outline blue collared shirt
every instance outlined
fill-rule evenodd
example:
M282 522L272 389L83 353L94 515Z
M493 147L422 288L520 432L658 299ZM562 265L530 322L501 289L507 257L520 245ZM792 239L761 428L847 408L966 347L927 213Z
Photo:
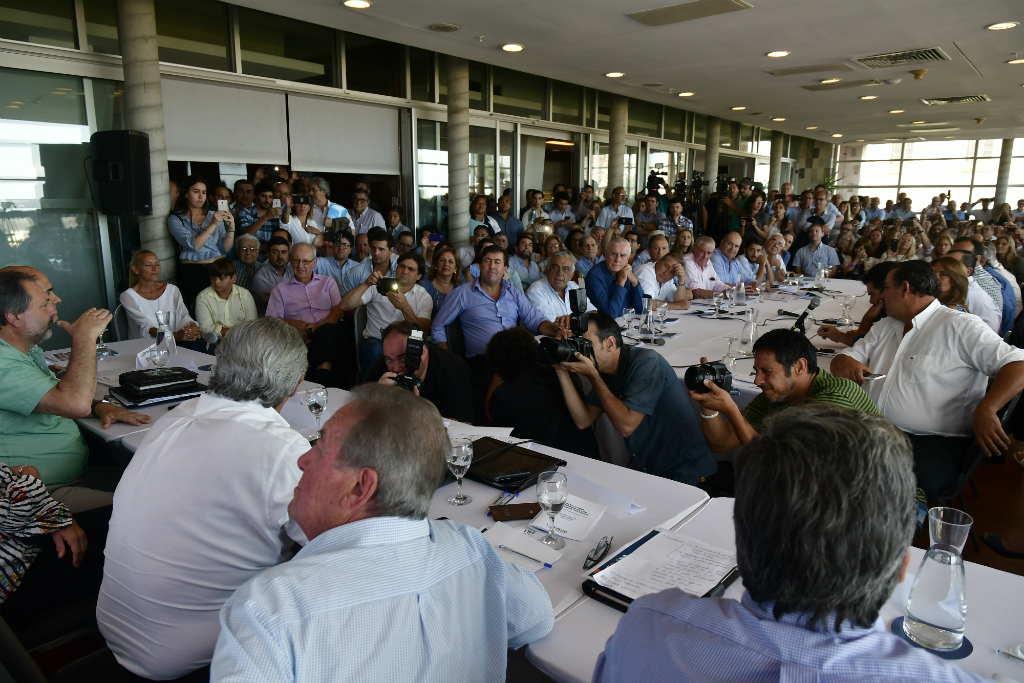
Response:
M508 237L510 250L514 250L525 229L521 220L509 212L508 219L504 219L498 212L490 215L498 224L501 229Z
M613 220L617 217L628 217L633 218L633 214L632 209L624 204L620 205L617 210L613 208L611 203L603 208L598 216L596 223L598 227L607 229Z
M862 207L862 214L864 218L864 222L862 226L877 218L884 220L886 213L884 207L879 207L874 209Z
M188 261L202 261L213 258L218 258L226 255L226 251L223 246L223 242L227 235L225 223L221 222L200 249L195 248L195 239L213 220L214 211L210 210L201 225L197 225L191 220L190 216L173 213L167 217L168 229L173 238L178 242L182 249L180 259Z
M720 249L716 249L711 257L711 262L718 277L721 281L732 284L752 282L754 278L750 276L743 265L738 258L728 259Z
M1016 295L1008 280L991 266L985 266L984 269L998 282L1002 298L1001 323L1000 334L1005 334L1013 328L1016 312Z
M359 263L351 258L347 259L344 266L339 266L336 260L330 256L325 257L318 257L314 269L314 273L321 275L332 277L338 285L340 291L342 287L343 277L352 269L360 265Z
M678 234L678 230L685 229L693 232L693 225L691 220L684 216L680 216L677 223L671 219L666 217L661 220L659 224L659 230L665 233L671 244Z
M944 219L949 220L966 220L966 217L963 211L958 210L954 212L950 212L948 209L944 209L942 213Z
M343 274L342 280L342 284L339 289L342 299L351 290L366 280L373 268L371 257L366 257L364 261L353 267ZM390 266L386 277L395 277L397 261L397 255L393 254L390 257Z
M528 259L526 263L518 256L513 254L509 256L509 270L513 271L518 274L524 287L528 287L541 278L541 274L537 264L532 261L532 259Z
M817 249L813 249L812 244L807 244L796 252L792 260L792 268L801 268L804 275L810 277L815 277L818 270L822 267L840 266L840 261L837 253L834 248L821 243Z
M554 623L551 601L535 574L505 561L477 530L456 522L377 517L335 527L312 539L291 561L269 569L245 583L223 607L220 616L221 630L211 667L211 679L224 683L249 681L313 683L348 680L403 683L407 681L505 681L508 648L516 649L549 633Z
M581 275L585 277L596 264L597 260L593 261L586 257L582 256L576 261L575 267L576 271Z
M624 308L632 308L638 312L643 311L643 288L639 284L634 285L627 279L624 285L619 286L614 275L609 270L606 262L602 262L589 269L586 279L586 287L588 299L595 305L597 309L616 318L621 316Z
M434 320L431 334L435 343L448 342L444 327L458 318L462 327L467 357L483 355L491 338L496 333L521 323L536 335L540 324L546 322L544 316L534 308L524 293L503 279L497 302L481 288L479 280L462 284L449 294Z
M832 629L808 630L806 614L787 614L775 621L771 604L760 606L745 592L740 602L718 598L696 598L674 588L634 600L598 659L592 678L593 683L612 683L622 681L701 681L708 683L801 683L807 681L885 681L889 683L980 683L988 680L887 633L880 618L870 629L844 625L839 634Z

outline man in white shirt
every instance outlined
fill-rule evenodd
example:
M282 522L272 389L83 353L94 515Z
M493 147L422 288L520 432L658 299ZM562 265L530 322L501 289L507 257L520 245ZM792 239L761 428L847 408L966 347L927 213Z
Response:
M882 297L888 317L875 323L865 337L838 354L831 364L831 373L860 383L885 416L909 436L914 448L918 484L928 496L945 491L955 480L972 438L989 457L998 454L1011 443L1001 426L996 412L1024 387L1024 351L1008 345L978 318L942 306L937 298L941 290L934 270L923 261L904 261L889 272ZM867 379L873 373L881 374L881 379ZM995 379L986 393L987 378Z
M1000 333L1001 321L1001 310L997 308L992 298L978 283L973 276L976 263L976 258L973 253L961 252L947 254L962 261L967 269L968 275L967 309L973 314L977 316L998 335Z
M691 290L693 298L703 299L712 298L714 292L727 290L731 286L719 279L711 262L711 258L715 251L715 240L706 234L697 238L694 243L692 253L685 256L683 260L686 286Z
M684 309L689 308L689 302L693 297L689 289L684 285L680 286L675 283L685 281L685 271L678 254L670 252L656 261L649 262L643 265L636 271L636 275L645 293L651 295L654 301L667 303L669 310Z
M626 198L626 193L623 187L617 187L612 190L611 197L611 203L602 209L596 221L596 225L602 228L608 229L614 225L622 229L619 223L619 218L626 217L632 221L634 217L632 209L625 204Z
M158 680L178 678L209 663L217 640L220 608L236 589L261 571L289 559L295 541L305 543L303 531L290 518L287 509L301 475L296 459L310 447L305 438L290 427L279 411L301 383L307 366L306 345L296 330L279 319L267 317L238 324L221 343L207 394L183 403L155 422L122 476L115 495L105 554L104 576L96 611L99 628L119 663L137 675Z
M322 231L333 226L333 219L329 217L332 207L339 218L350 219L348 211L342 205L329 201L330 189L329 183L323 177L315 177L307 180L307 186L313 205L311 209L311 215L318 229Z
M352 222L355 235L366 233L371 229L375 227L386 229L385 221L380 213L369 207L369 196L366 190L358 189L352 194L352 201L353 207L349 214L349 218Z
M524 212L522 216L522 222L526 229L530 229L532 225L536 229L537 224L549 219L549 214L543 209L544 195L542 191L536 190L530 193L528 198L529 206Z
M476 247L481 239L488 238L490 234L486 225L478 224L473 229L471 239L471 245L459 248L459 255L463 268L467 268L472 264L475 259L476 253Z
M517 649L549 633L554 622L550 599L534 572L511 563L474 528L449 520L427 520L427 512L451 446L441 416L431 403L397 387L369 384L355 388L353 398L326 423L319 443L298 461L303 473L289 510L310 541L292 561L263 573L242 587L221 611L222 626L210 678L221 683L302 681L504 681L508 648Z
M346 311L353 311L361 304L366 306L367 317L360 356L362 368L367 369L383 354L381 333L388 325L402 320L419 325L421 329L429 329L433 303L431 296L417 283L424 273L424 259L414 252L408 252L398 257L395 270L396 286L383 295L376 288L382 276L375 270L371 271L364 282L351 289L341 300L341 308Z
M966 213L973 215L975 220L987 223L992 217L994 209L989 208L990 204L994 202L994 198L982 198L969 205ZM973 208L979 203L981 203L982 207L981 209L977 209Z
M569 329L570 308L566 296L567 291L578 289L578 284L570 280L573 273L573 257L568 251L558 251L549 258L545 277L534 282L526 291L527 297L533 306L549 321L564 329ZM596 310L595 306L587 299L587 311Z

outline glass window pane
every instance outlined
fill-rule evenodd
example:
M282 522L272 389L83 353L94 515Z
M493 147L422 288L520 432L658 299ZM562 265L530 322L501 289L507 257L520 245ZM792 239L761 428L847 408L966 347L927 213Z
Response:
M957 185L969 185L971 181L971 172L973 161L969 159L953 159L949 160L935 160L903 161L901 186L905 186ZM979 160L979 166L983 165L981 161L994 162L998 166L998 160Z
M438 80L438 103L443 104L447 104L447 55L438 54L437 62Z
M1024 185L1024 158L1020 157L1012 158L1009 180L1009 185ZM1016 210L1016 203L1013 201L1014 208Z
M772 131L762 127L759 132L759 138L755 146L756 153L770 156L771 152L771 141Z
M695 117L695 130L693 142L700 145L706 145L707 125L707 116L699 113Z
M487 111L486 103L483 93L486 80L486 66L482 63L470 61L468 66L469 76L469 105L471 109L482 110Z
M541 120L543 113L543 107L546 91L546 83L543 77L533 75L493 66L493 112L518 116Z
M0 127L0 139L13 140L0 145L0 205L4 206L0 225L0 264L24 264L43 270L64 302L58 306L61 318L75 320L90 307L110 307L106 300L99 250L99 234L83 170L84 162L89 153L89 130L86 126L82 78L0 68L0 91L4 98L24 103L16 108L6 108ZM46 350L67 347L69 340L65 332L55 329L52 338L40 344Z
M610 130L610 114L611 94L604 92L598 92L597 115L597 128L603 130Z
M914 142L905 144L903 156L904 159L928 159L961 158L972 156L971 143L974 141L962 140L953 140L949 141L934 141Z
M117 27L116 0L83 0L87 34L85 51L116 55L120 55Z
M738 144L736 127L738 126L734 122L722 120L720 127L720 147L727 147L732 149L736 149Z
M434 102L434 52L410 46L409 51L410 73L411 88L410 99L428 102Z
M740 151L749 152L754 151L753 146L753 140L754 130L752 125L745 124L741 124L740 129Z
M630 98L628 102L628 125L627 130L629 134L643 135L651 137L661 137L660 131L661 115L661 105L641 100Z
M580 121L580 107L583 90L582 86L552 80L552 120L556 122L579 125Z
M637 169L638 147L627 145L624 157L624 183L627 196L627 204L631 205L632 200L635 196L637 189L636 175Z
M670 107L665 107L664 112L664 127L663 136L667 139L681 141L685 141L687 115L686 111Z
M609 144L596 142L593 145L594 152L592 160L593 168L592 184L594 185L595 192L595 196L601 199L607 199L606 194L608 175Z
M0 0L0 38L67 48L77 48L75 36L74 2L70 0Z
M349 90L371 93L387 96L400 97L404 95L404 62L401 45L390 42L345 32L345 53L346 83Z
M495 129L475 126L470 126L469 141L470 154L469 159L469 186L471 196L477 194L494 195L495 173L495 150L496 146Z
M838 176L841 180L841 184L845 186L895 186L899 184L899 160L894 161L872 161L868 162L856 161L841 161L838 165Z
M417 162L419 213L419 227L429 227L439 231L442 225L447 223L448 160L446 123L419 119L417 123Z
M586 97L585 126L591 128L597 128L596 119L597 93L595 89L586 88ZM1024 143L1021 146L1021 153L1024 154Z
M500 168L499 189L502 192L512 187L511 168L511 161L513 154L513 131L502 130L500 133Z
M335 86L335 30L320 25L303 22L279 15L238 7L238 15L242 68L243 73L277 79L327 86Z
M215 0L155 0L155 7L159 57L160 61L226 71L232 70L228 52L228 17L226 4Z
M111 130L124 130L126 126L124 121L123 104L123 82L93 79L93 96L95 105L97 124L97 129L102 131Z
M970 202L980 201L980 199L985 197L992 198L995 194L995 186L976 186L972 188ZM977 208L981 209L980 204Z
M794 139L800 139L791 137L788 133L783 136L783 149L782 156L788 158L794 158L795 154Z
M1001 152L1002 139L996 139L994 140L978 140L977 155L979 157L998 157Z
M867 160L881 160L900 159L902 145L899 143L882 143L880 144L868 144L864 146L864 150L862 155L862 159Z
M975 163L974 178L973 183L981 185L995 185L997 180L999 160L998 158L979 158ZM966 163L971 164L970 159Z

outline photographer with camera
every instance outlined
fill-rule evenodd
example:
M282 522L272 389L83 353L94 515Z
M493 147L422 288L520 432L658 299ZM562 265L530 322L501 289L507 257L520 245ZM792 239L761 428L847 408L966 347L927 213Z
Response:
M701 358L701 365L687 370L685 381L691 398L701 405L701 429L710 449L717 453L729 451L746 443L756 435L763 421L771 415L789 406L818 402L851 408L875 415L882 415L869 396L854 381L832 375L817 365L817 351L804 334L789 329L774 329L763 334L753 345L755 377L754 383L762 391L741 411L727 389L722 387L721 378L728 375L727 387L731 387L731 374L719 363L709 365L706 358Z
M367 233L365 238L361 235L357 235L357 239L366 239L369 251L369 258L365 259L356 266L347 271L343 276L340 291L342 297L365 280L371 273L375 272L381 277L395 277L397 257L393 252L394 242L392 235L382 228L373 228Z
M433 403L443 417L470 424L474 422L477 401L472 374L465 360L447 350L423 341L423 328L417 324L402 320L389 324L381 334L383 355L368 367L364 377L365 381L389 385L398 385Z
M548 320L556 324L562 329L569 329L571 310L567 292L580 288L578 284L570 280L573 274L573 260L570 252L560 251L549 257L545 277L534 282L526 291L527 297L536 309ZM589 300L587 310L597 310Z
M588 328L581 341L574 338L578 350L555 367L566 403L577 427L581 429L591 427L604 412L623 437L633 458L630 467L649 473L703 488L718 468L699 432L692 409L676 374L666 359L654 350L632 346L623 347L620 327L612 316L599 312L588 315ZM591 381L592 389L584 401L577 393L569 373L584 375Z

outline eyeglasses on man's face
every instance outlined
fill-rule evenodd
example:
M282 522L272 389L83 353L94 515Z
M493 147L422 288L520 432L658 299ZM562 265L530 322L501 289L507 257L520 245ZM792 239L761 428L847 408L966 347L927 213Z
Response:
M295 266L301 265L304 266L308 266L312 265L316 262L315 259L304 259L292 258L291 263Z
M238 247L238 251L247 252L258 252L260 248L256 247L251 247L253 246L245 247Z

